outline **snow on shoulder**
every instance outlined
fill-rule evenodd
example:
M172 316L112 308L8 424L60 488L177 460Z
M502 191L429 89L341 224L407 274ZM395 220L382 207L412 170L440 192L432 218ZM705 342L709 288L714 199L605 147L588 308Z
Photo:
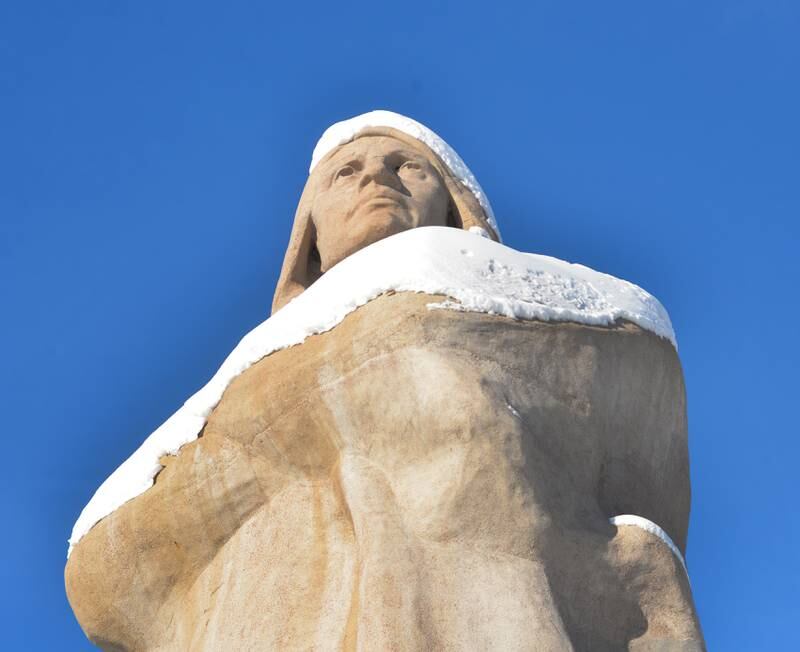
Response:
M148 489L161 467L158 459L164 454L176 454L183 445L195 440L230 381L269 353L302 343L307 337L333 329L351 311L386 292L417 292L448 296L447 301L431 304L428 308L478 312L526 320L569 321L592 325L610 325L625 319L676 344L668 313L654 297L635 285L591 269L545 256L519 252L476 233L445 227L424 227L403 232L375 243L346 258L295 299L246 335L231 353L211 380L143 442L141 446L102 484L78 518L70 539L70 550L96 522Z
M502 241L501 235L493 211L486 194L471 171L452 147L437 134L424 125L406 116L385 110L375 110L331 125L323 134L314 149L309 170L309 175L319 162L333 149L352 140L361 132L372 127L389 127L405 133L428 146L442 161L457 179L473 193L483 209L488 222Z

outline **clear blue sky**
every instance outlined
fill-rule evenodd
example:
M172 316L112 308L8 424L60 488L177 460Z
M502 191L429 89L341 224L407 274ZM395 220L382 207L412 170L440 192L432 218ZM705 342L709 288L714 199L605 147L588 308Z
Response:
M67 537L78 514L102 480L215 371L239 338L266 316L314 142L329 123L377 107L408 114L440 132L470 165L492 201L508 245L582 263L637 283L662 299L676 327L688 390L693 497L688 559L697 606L711 650L800 650L800 527L798 523L797 298L800 196L800 10L794 1L445 3L430 0L421 3L189 2L5 2L0 5L0 261L3 429L1 648L12 650L90 650L62 590Z

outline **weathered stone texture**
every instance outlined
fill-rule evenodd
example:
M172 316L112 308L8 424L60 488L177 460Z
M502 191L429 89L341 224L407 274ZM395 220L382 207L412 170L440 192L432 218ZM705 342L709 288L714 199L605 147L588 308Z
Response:
M266 357L235 379L212 414L202 436L168 459L154 486L101 521L76 545L65 572L69 599L88 637L108 650L703 650L688 581L680 562L658 538L634 527L609 525L609 516L633 513L657 522L684 550L690 501L684 390L678 355L668 342L629 324L600 328L562 323L521 322L490 315L427 309L434 296L405 293L381 297L356 310L331 331Z

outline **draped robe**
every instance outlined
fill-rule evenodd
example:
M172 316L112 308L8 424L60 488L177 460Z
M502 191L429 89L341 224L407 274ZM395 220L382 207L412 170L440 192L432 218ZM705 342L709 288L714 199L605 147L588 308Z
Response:
M690 498L684 389L678 356L669 342L628 322L606 327L515 320L492 315L428 309L439 298L422 294L383 295L354 311L332 330L265 357L231 382L199 438L168 458L153 487L98 522L75 549L67 567L67 587L74 610L89 637L108 650L590 650L647 649L704 649L687 579L682 563L658 537L634 527L610 525L609 518L621 513L641 515L660 525L684 550Z

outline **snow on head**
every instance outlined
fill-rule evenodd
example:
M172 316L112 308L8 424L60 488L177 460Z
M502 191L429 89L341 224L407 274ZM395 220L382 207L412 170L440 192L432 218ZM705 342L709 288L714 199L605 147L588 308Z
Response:
M479 312L526 320L567 321L593 325L610 325L625 319L676 344L668 313L656 299L636 285L584 267L545 256L519 252L483 236L479 229L474 232L445 227L423 227L403 232L377 242L349 256L323 275L319 280L244 337L211 380L161 426L102 484L76 521L70 540L70 550L95 523L149 488L161 467L159 460L164 454L176 454L182 446L196 439L230 381L269 353L304 342L308 336L332 329L352 311L380 295L392 291L418 292L449 297L447 301L429 304L429 308Z
M473 193L483 209L488 222L502 241L496 220L487 196L471 171L452 147L433 131L411 118L387 110L375 110L331 125L323 134L314 149L309 170L309 175L326 155L340 145L350 142L363 130L375 127L389 127L402 132L420 141L430 148L442 161L456 178Z

